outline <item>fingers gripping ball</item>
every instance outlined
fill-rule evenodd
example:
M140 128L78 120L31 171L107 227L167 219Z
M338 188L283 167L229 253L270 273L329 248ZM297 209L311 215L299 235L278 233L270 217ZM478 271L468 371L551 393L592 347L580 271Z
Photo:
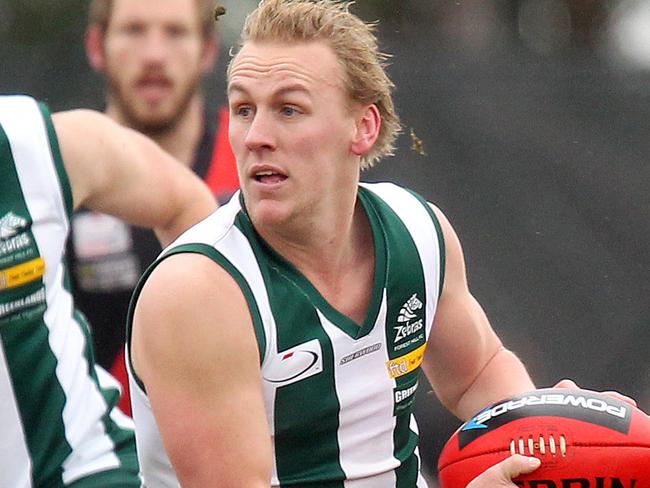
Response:
M542 462L541 467L530 474L519 476L514 481L517 486L535 488L650 488L650 418L638 408L604 394L586 390L585 389L542 389L500 402L484 410L460 427L445 444L438 461L440 488L464 488L473 479L491 466L514 453L538 457Z

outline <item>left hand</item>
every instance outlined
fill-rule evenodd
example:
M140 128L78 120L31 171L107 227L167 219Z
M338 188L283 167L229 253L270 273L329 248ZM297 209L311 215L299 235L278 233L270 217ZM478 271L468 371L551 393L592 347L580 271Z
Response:
M541 461L534 457L527 457L516 454L493 466L477 477L467 485L467 488L489 488L504 487L516 488L517 486L512 481L512 479L523 474L531 473L540 466Z
M638 403L632 398L615 391L603 391L602 393L619 400L632 405L636 407ZM558 382L553 388L581 389L573 380L567 379L563 379Z

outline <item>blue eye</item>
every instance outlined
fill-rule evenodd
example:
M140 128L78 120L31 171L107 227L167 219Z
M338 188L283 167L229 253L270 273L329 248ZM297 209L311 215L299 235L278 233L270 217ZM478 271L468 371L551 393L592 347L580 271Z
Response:
M294 107L288 106L284 106L282 109L282 114L286 116L292 116L298 113L298 112Z
M236 113L238 116L247 117L251 115L252 111L250 107L244 107L246 106L237 108Z

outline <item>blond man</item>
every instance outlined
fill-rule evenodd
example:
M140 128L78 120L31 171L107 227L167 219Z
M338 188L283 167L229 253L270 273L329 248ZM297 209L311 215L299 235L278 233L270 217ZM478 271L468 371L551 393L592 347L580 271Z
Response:
M412 408L420 372L426 374L441 402L463 420L493 401L534 388L521 361L503 345L468 288L462 249L453 228L440 210L410 191L389 183L360 184L360 172L391 152L400 126L392 99L392 87L372 28L348 11L348 4L332 1L266 0L246 19L240 48L227 69L231 143L236 157L242 192L205 221L189 230L159 259L137 288L128 337L133 408L139 455L146 483L159 487L231 487L306 486L358 488L425 487ZM192 414L178 416L178 409Z

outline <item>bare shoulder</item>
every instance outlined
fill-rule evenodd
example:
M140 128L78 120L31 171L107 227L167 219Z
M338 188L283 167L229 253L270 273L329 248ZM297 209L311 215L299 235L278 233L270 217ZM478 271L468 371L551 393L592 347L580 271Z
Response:
M139 376L147 383L167 369L166 381L171 381L177 374L179 383L186 382L190 376L216 368L215 355L223 358L240 354L252 358L252 363L256 365L257 349L251 318L246 300L236 281L218 264L206 256L195 253L182 253L165 258L153 271L145 283L136 302L132 326L131 349L133 364ZM170 369L169 364L174 364L176 368Z
M116 138L115 130L119 132L119 126L105 115L96 111L84 109L73 110L54 113L52 118L63 160L66 171L70 179L74 198L75 206L79 206L95 191L96 181L102 181L106 166L100 162L103 149L111 140Z
M219 283L222 281L226 281L229 276L225 270L213 260L204 254L196 252L180 252L172 255L163 259L155 268L146 282L145 288L157 287L163 284L163 289L168 288L180 292L187 291L187 285L198 286L210 286L211 282Z
M76 147L80 146L91 145L96 141L92 139L89 141L87 135L92 134L110 136L112 131L119 130L120 126L104 114L93 110L85 109L75 109L67 111L57 112L52 115L52 120L60 143L67 147Z
M271 454L261 385L260 354L251 317L244 297L235 280L215 262L201 254L177 254L167 258L154 270L144 286L135 311L131 344L132 366L144 385L167 451L183 486L263 486L269 476ZM264 482L237 482L242 476L253 477ZM252 474L241 471L242 462L246 467L257 466ZM206 460L231 460L222 464ZM178 411L193 413L179 417Z
M103 119L110 120L107 116L97 111L89 109L74 109L64 111L56 112L52 114L53 121L57 127L60 125L67 127L76 127L81 128L84 122L100 121L100 124Z
M187 252L173 255L166 258L154 269L144 285L137 303L138 309L171 316L182 314L194 314L214 309L215 313L223 313L221 303L236 303L241 301L236 299L243 295L234 279L217 263L205 255L198 253Z
M441 226L445 240L449 240L453 236L454 240L456 238L456 234L449 220L442 210L437 206L431 202L427 202L430 207L433 211L439 222Z

